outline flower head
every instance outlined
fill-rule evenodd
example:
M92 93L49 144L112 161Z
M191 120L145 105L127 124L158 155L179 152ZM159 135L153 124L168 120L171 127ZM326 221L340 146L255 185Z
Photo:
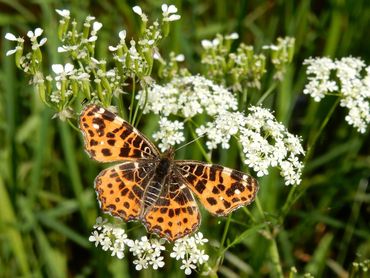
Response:
M177 10L176 6L174 5L172 5L162 4L161 8L162 10L163 20L166 21L175 21L180 19L181 17L180 15L176 14Z
M308 82L305 86L303 92L313 97L315 101L319 101L327 95L334 93L338 94L340 101L340 106L348 108L348 113L344 119L351 125L356 128L358 132L365 133L370 121L370 71L370 66L366 67L365 63L360 59L349 57L345 57L339 60L333 60L325 57L323 58L312 58L304 60L304 64L307 65ZM361 73L365 67L365 76ZM336 79L332 78L335 73Z

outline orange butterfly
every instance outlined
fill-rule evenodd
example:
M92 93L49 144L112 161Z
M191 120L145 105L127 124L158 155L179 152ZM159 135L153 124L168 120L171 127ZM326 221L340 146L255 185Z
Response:
M139 220L144 224L148 232L153 233L172 241L182 237L197 230L200 224L200 215L198 207L193 195L194 193L206 209L211 213L218 216L224 216L241 206L247 205L253 201L258 190L258 185L256 180L248 174L218 165L189 160L174 160L174 153L172 149L162 153L141 133L134 127L113 113L96 105L89 105L83 111L80 117L80 128L83 132L86 150L92 158L100 162L121 162L121 163L104 170L95 178L95 187L100 205L103 211L126 221Z

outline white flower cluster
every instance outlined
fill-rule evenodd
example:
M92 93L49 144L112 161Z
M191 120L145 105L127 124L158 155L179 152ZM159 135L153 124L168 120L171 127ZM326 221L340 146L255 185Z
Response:
M277 122L275 118L269 110L259 107L252 107L248 109L250 113L246 116L239 112L224 112L216 117L214 122L210 122L205 125L199 127L196 131L198 135L206 135L208 139L206 143L209 149L215 149L219 144L225 149L229 148L229 141L232 136L236 136L241 144L245 158L244 163L257 172L257 176L261 177L268 174L268 167L280 167L280 173L285 180L285 185L295 184L299 184L301 180L301 176L303 165L299 160L299 156L305 154L299 138L289 133L283 125Z
M160 130L153 134L153 138L157 141L160 141L158 147L163 151L167 150L169 147L182 142L186 140L185 139L183 132L184 127L184 123L183 122L175 121L169 121L167 118L163 117L165 118L161 118L159 122Z
M224 88L201 76L188 76L184 77L176 77L170 82L163 86L155 84L146 92L140 91L138 95L139 103L146 113L152 112L161 115L160 124L160 130L153 135L154 139L160 142L159 146L163 152L172 145L183 142L185 138L183 133L184 125L178 121L172 122L166 117L173 115L188 118L194 117L195 115L205 113L211 116L214 116L221 111L230 110L236 110L237 106L237 100L229 91Z
M77 32L76 28L72 29L74 30L68 31L64 30L68 25L70 18L70 10L58 10L57 8L56 12L63 18L60 21L60 29L64 31L62 40L65 44L57 48L58 53L70 52L74 58L81 59L89 57L90 53L95 46L94 45L98 38L97 34L99 30L103 27L103 24L97 21L95 21L95 17L91 16L87 16L84 23L84 28L85 28L83 32ZM72 25L76 27L77 23L73 20Z
M149 239L145 235L138 240L129 239L124 229L116 227L101 217L96 218L96 224L93 226L94 230L89 238L89 242L94 242L96 247L100 245L103 250L111 252L111 256L115 256L120 259L123 259L125 255L126 245L128 250L136 258L133 262L137 271L145 269L152 268L155 270L164 267L165 263L161 252L166 250L165 245L166 240L153 238ZM200 246L209 241L205 238L204 238L202 233L199 232L193 236L189 236L176 240L170 254L171 257L182 261L182 266L179 268L184 270L185 274L189 275L196 267L205 263L209 257Z
M325 57L323 58L312 58L304 60L304 64L307 65L308 82L305 87L303 92L312 96L315 101L320 101L326 95L335 93L339 94L340 100L340 105L347 108L349 112L345 119L349 124L356 128L358 132L365 133L367 126L370 122L370 66L365 67L365 63L361 59L350 57L345 57L339 60L333 60ZM364 68L366 73L364 77L360 74Z
M264 49L270 49L271 51L271 61L277 70L278 71L274 74L274 78L278 80L282 80L284 76L285 70L285 68L284 68L287 63L291 62L293 57L294 51L295 39L291 37L286 37L284 38L278 38L276 44L268 45L261 47Z
M33 31L28 31L26 36L30 39L31 43L32 50L35 50L39 48L47 42L47 38L42 38L39 43L38 41L38 37L42 36L43 30L44 29L38 28L37 28ZM22 50L24 39L20 37L16 37L14 34L10 33L6 33L5 38L6 39L11 41L15 41L19 43L17 47L14 49L10 50L6 52L6 56L9 56L17 52Z
M173 247L173 251L170 254L171 257L182 262L180 269L183 269L186 275L190 275L198 266L203 264L208 261L209 257L204 250L199 248L201 246L208 242L208 239L204 238L202 233L198 232L193 236L189 237L189 236L176 240Z
M188 76L184 77L176 77L164 86L162 86L155 84L149 89L146 97L144 91L140 91L138 94L139 103L143 108L145 113L153 112L155 114L160 114L165 116L174 115L186 118L191 118L198 114L206 113L208 115L213 116L219 113L220 111L233 110L237 110L237 101L233 94L224 88L201 76Z

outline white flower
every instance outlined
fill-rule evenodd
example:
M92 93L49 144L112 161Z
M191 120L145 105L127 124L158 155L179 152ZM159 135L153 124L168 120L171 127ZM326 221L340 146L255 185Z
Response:
M307 65L307 71L309 83L304 87L304 93L312 96L315 101L319 101L325 96L335 91L340 96L340 106L348 108L348 115L344 118L349 124L356 128L358 132L365 133L370 121L370 95L369 72L369 67L365 68L366 74L363 78L361 72L366 65L362 60L350 57L345 57L341 59L333 61L329 58L311 58L304 61L304 64ZM331 80L334 72L337 79Z
M158 141L160 141L159 148L163 151L167 150L170 146L173 146L182 142L185 141L185 137L183 132L184 126L185 125L181 122L177 121L172 122L168 120L169 119L162 117L159 122L160 130L157 132L153 134L153 138Z
M215 48L220 44L220 40L217 38L213 39L212 41L208 40L203 40L202 39L201 44L204 49L208 49Z
M103 219L103 218L99 216L96 218L96 222L94 226L93 227L94 229L101 230L104 225L105 224L109 221L107 219Z
M139 102L142 106L146 104L144 108L144 113L152 112L156 114L160 114L165 116L174 115L181 116L187 118L193 117L198 114L206 113L211 116L215 115L229 109L233 110L237 110L237 101L233 94L224 88L201 76L188 76L184 77L176 77L164 86L154 84L148 91L147 100L146 100L144 91L140 91L138 95Z
M92 28L94 32L96 32L100 30L102 28L103 24L99 22L97 22L97 21L93 23L93 28Z
M180 54L176 56L175 59L177 62L181 62L185 61L185 56L182 54Z
M196 267L192 262L191 260L184 260L186 259L182 260L182 266L181 264L180 269L184 269L184 273L189 276Z
M174 14L178 11L177 10L176 6L172 5L162 4L161 8L162 10L163 20L166 21L175 21L180 19L181 17L180 15Z
M112 251L111 256L118 256L116 257L120 259L124 258L124 244L120 243L122 242L116 241L115 241L113 245L110 249L111 253Z
M10 33L6 33L5 38L6 39L10 41L14 41L18 42L18 45L13 49L9 50L6 52L6 56L9 56L14 54L18 51L21 51L22 49L23 48L19 45L23 45L24 41L24 39L20 37L16 37L14 34Z
M71 63L66 63L64 66L60 64L54 64L52 65L52 69L56 75L55 79L56 81L65 80L67 76L69 76L73 74L74 72L74 65L70 64Z
M22 42L20 43L24 42L24 39L20 37L16 37L14 34L10 33L6 33L5 38L6 39L12 41L13 41Z
M92 235L89 237L89 241L91 242L95 242L95 246L97 246L102 242L104 238L104 234L100 234L96 231L93 231Z
M143 14L142 10L140 6L135 6L132 8L135 13L141 16Z
M151 262L153 269L158 270L156 269L161 268L163 267L165 263L163 261L164 257L162 256L158 256L160 257L156 257L151 260Z
M148 267L148 262L146 258L145 257L142 257L138 258L139 259L133 261L133 264L137 265L135 267L135 268L138 272L139 271L143 269L147 269Z
M204 238L203 234L200 232L199 232L195 234L194 237L195 244L203 245L204 244L208 242L208 239L206 238Z
M66 9L61 10L57 9L55 11L61 16L65 18L69 18L70 16L70 11Z
M126 36L126 30L121 30L119 33L119 37L121 41L122 44L125 40Z
M204 238L202 233L199 232L193 236L187 236L183 238L176 240L174 244L172 252L170 253L170 257L174 258L177 260L181 260L182 264L180 269L183 269L186 275L190 275L197 265L201 265L208 261L209 257L203 250L198 247L202 246L206 242L208 242L208 240Z
M234 32L230 34L226 36L225 35L225 39L235 40L239 38L239 34L235 32Z
M147 17L143 12L140 6L135 6L132 8L134 12L140 16L143 22L147 22L148 21Z
M27 32L27 36L32 40L30 41L34 40L38 39L36 38L42 35L43 31L44 30L40 28L36 28L34 32L33 31L29 31Z
M245 158L244 163L256 172L258 177L267 175L269 167L278 167L282 169L281 174L285 180L285 184L298 184L300 180L302 164L292 162L298 160L298 156L304 154L303 148L300 144L300 139L289 133L282 124L277 122L271 112L260 107L249 107L249 115L245 116L239 112L231 112L225 111L221 114L216 116L215 120L199 127L196 132L199 136L205 134L208 139L206 145L210 150L215 148L219 145L225 149L229 148L229 141L233 135L238 139L241 144Z

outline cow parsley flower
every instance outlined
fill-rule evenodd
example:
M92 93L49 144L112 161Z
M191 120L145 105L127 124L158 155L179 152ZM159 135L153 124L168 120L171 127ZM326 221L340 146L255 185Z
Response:
M267 175L269 167L279 167L282 176L285 180L285 185L294 184L299 184L301 180L301 174L303 166L298 157L304 154L299 138L289 133L284 126L276 121L273 115L269 110L259 107L250 107L248 116L246 116L239 112L233 112L225 111L221 114L216 116L214 121L201 126L196 131L198 135L204 135L208 138L206 145L210 150L214 149L219 145L225 149L229 149L229 142L232 136L236 137L240 143L245 157L244 163L254 170L259 177Z
M176 14L177 10L176 6L174 5L172 5L162 4L161 8L162 10L163 20L166 21L175 21L180 19L181 17L180 15Z
M14 34L10 33L6 33L5 38L6 40L18 42L18 45L13 49L9 50L6 52L6 56L9 56L14 54L19 51L22 51L23 47L24 39L20 37L16 37Z
M159 145L158 145L161 150L164 151L168 149L169 147L182 142L185 141L185 137L183 131L184 127L184 123L183 122L175 121L171 121L164 117L162 117L159 121L160 130L159 130L153 134L153 138L158 141L160 141Z
M42 38L38 44L37 39L37 38L42 35L43 31L43 29L39 28L37 28L33 31L29 31L27 32L27 36L29 37L32 44L32 49L35 50L45 44L47 40L46 38Z
M201 246L203 246L208 240L204 238L202 233L198 232L193 236L188 236L179 239L175 241L170 257L174 258L182 263L179 269L183 269L186 275L191 275L192 271L196 269L196 267L202 265L208 261L209 257L204 251Z
M129 244L130 240L127 239L127 235L124 229L116 227L111 224L107 223L107 220L104 220L100 217L98 217L94 226L94 230L89 238L89 242L94 242L96 247L101 246L102 250L111 252L111 256L115 256L120 259L124 258L125 247Z
M332 70L336 68L335 63L329 58L323 58L316 59L312 58L307 59L302 63L307 66L307 71L309 83L305 87L303 91L304 94L310 94L313 99L318 102L329 92L337 91L338 87L335 81L330 80L330 74Z
M147 269L150 265L154 269L160 268L164 266L163 257L160 252L165 249L163 245L165 241L163 240L152 239L148 239L145 235L138 240L130 240L128 243L129 249L136 258L133 262L135 265L135 269L138 270Z
M218 85L207 79L201 76L187 76L185 77L176 77L164 86L154 84L148 91L146 97L144 91L140 91L138 95L139 102L144 110L144 113L152 112L156 114L160 114L166 116L175 115L187 118L191 118L198 114L206 113L212 116L226 110L237 110L237 101L234 95L223 87Z
M358 132L365 133L370 120L370 65L365 68L365 64L361 59L350 57L345 57L339 60L334 60L325 57L323 58L313 58L307 59L303 62L307 67L308 78L309 82L306 84L303 92L313 97L315 101L319 101L326 96L334 93L338 95L340 99L340 106L348 108L348 115L344 118L349 124L356 128ZM365 75L361 74L364 69Z

